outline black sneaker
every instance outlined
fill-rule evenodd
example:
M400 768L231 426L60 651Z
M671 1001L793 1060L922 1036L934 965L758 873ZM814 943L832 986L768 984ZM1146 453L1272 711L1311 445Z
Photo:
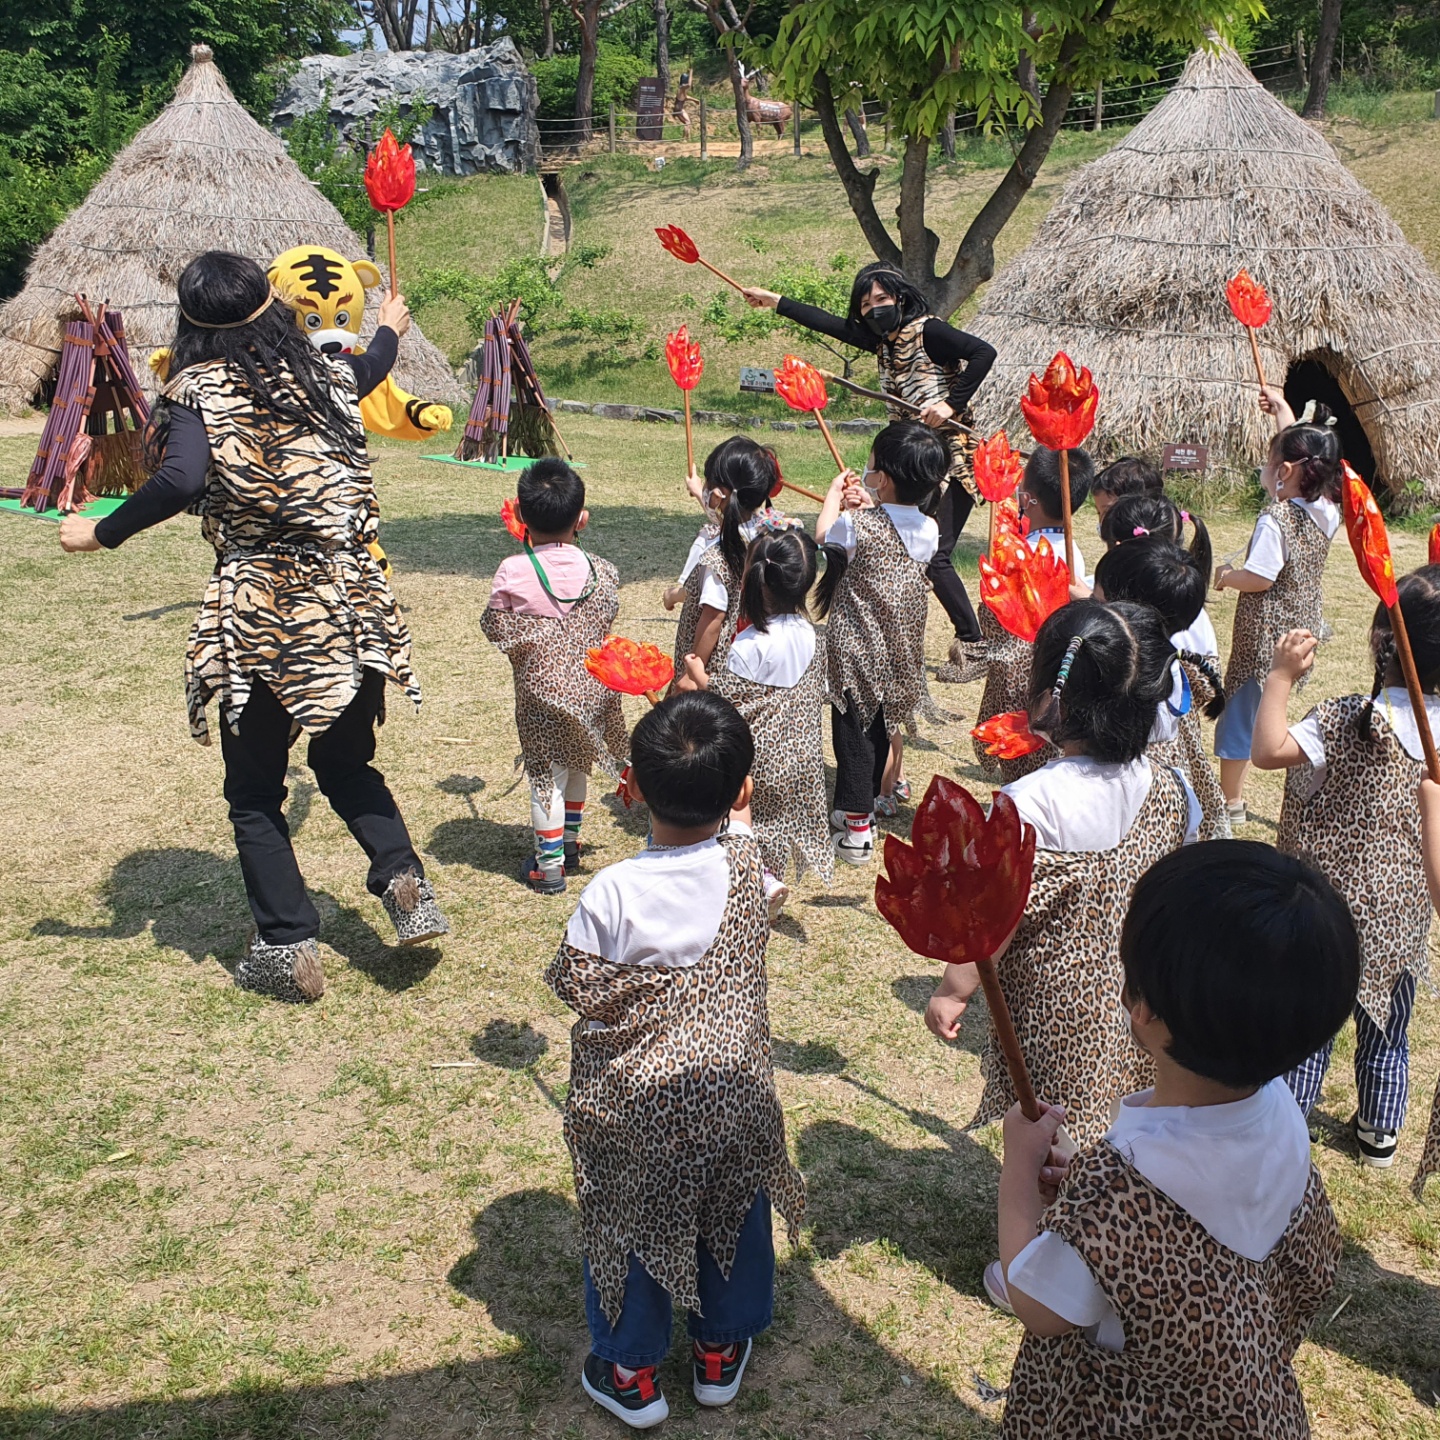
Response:
M521 881L536 893L548 895L563 894L567 888L563 870L549 875L539 864L538 857L532 855L528 860L522 863L519 874Z
M752 1341L748 1339L743 1342L722 1346L711 1346L694 1341L692 1350L693 1366L693 1389L696 1400L701 1406L718 1407L729 1403L736 1397L752 1348Z
M629 1381L622 1385L616 1379L614 1365L592 1354L587 1357L582 1372L582 1387L591 1399L634 1429L648 1429L663 1422L669 1415L668 1403L655 1382L655 1366L644 1367L634 1371Z
M1373 1168L1388 1168L1393 1164L1398 1138L1396 1133L1377 1130L1359 1120L1358 1113L1351 1120L1351 1127L1355 1137L1361 1165Z
M581 866L581 843L577 841L566 841L563 848L563 870L565 875L573 875L579 873Z

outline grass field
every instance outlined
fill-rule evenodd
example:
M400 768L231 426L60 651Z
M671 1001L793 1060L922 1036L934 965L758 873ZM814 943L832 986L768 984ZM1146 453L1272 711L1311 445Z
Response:
M566 1089L569 1016L539 981L577 894L544 902L513 879L529 844L527 794L517 775L508 665L478 634L489 574L510 545L498 519L503 477L426 463L383 441L375 447L384 529L427 697L418 719L394 701L380 753L455 929L442 950L392 951L382 910L363 888L363 858L297 765L290 812L300 858L323 913L330 990L316 1007L290 1009L235 990L229 977L250 925L219 791L219 756L188 741L180 681L185 635L211 560L191 519L175 519L113 554L63 557L51 523L1 515L4 696L0 704L0 813L6 834L0 892L0 1436L390 1440L394 1437L615 1437L620 1427L583 1401L575 1379L585 1351L575 1204L558 1111ZM802 1246L782 1251L777 1314L732 1412L697 1413L678 1362L663 1370L676 1440L898 1440L995 1434L1000 1409L977 1384L1003 1385L1020 1330L982 1300L980 1270L994 1252L998 1135L963 1131L978 1095L983 1013L972 1010L957 1048L933 1041L920 1019L937 967L908 954L872 907L872 874L845 868L830 892L802 884L769 949L775 1053L790 1142L812 1197ZM1320 1163L1347 1237L1339 1285L1298 1361L1318 1436L1440 1436L1440 1193L1422 1207L1407 1193L1440 1060L1435 1002L1424 998L1416 1013L1413 1117L1391 1173L1360 1171L1342 1133L1353 1104L1348 1031L1321 1105ZM570 425L592 495L591 547L621 567L623 632L669 645L674 621L658 605L698 520L680 487L680 432L574 416ZM1303 702L1369 685L1363 634L1371 606L1343 544L1330 557L1326 606L1337 633ZM962 723L927 731L906 753L917 795L935 770L985 791ZM645 828L597 791L586 824L592 869L635 852ZM828 478L817 436L781 436L786 473L814 486ZM1264 776L1253 786L1251 837L1273 838L1279 784ZM0 439L0 483L17 483L34 441ZM1219 517L1217 551L1241 545L1248 522ZM939 687L951 707L973 715L980 687ZM1424 540L1401 535L1397 563L1419 564ZM934 606L929 651L938 662L947 639ZM1228 644L1233 595L1212 612Z

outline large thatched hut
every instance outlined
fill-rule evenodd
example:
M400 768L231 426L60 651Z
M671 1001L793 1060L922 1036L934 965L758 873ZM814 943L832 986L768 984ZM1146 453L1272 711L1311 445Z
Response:
M38 249L20 292L0 307L0 409L16 409L46 399L58 365L64 323L79 316L73 297L78 290L121 311L136 373L149 385L148 353L173 338L176 314L175 281L188 261L209 248L236 250L264 263L283 250L301 243L318 243L358 259L365 246L285 152L281 141L256 122L234 98L205 46L196 46L172 102L121 152L84 201ZM443 355L414 326L401 344L395 379L403 387L430 400L463 401L465 397ZM373 329L376 305L370 305L366 331Z
M1218 44L1193 55L1176 87L1129 135L1074 176L1027 249L993 280L970 327L997 347L1000 358L976 405L986 426L1020 423L1016 401L1028 375L1060 348L1093 370L1102 395L1094 447L1102 454L1157 452L1166 442L1206 444L1214 466L1251 469L1263 458L1270 429L1256 402L1254 366L1247 339L1225 305L1224 283L1243 266L1268 287L1275 313L1258 338L1268 381L1284 384L1292 400L1322 399L1341 415L1341 435L1350 461L1393 491L1416 479L1440 499L1440 281L1376 199L1357 182L1319 132L1264 89L1230 47Z

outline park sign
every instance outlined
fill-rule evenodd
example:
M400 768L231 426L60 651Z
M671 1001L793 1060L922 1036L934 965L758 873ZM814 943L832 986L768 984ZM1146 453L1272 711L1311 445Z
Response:
M775 378L773 369L745 366L740 369L739 389L743 393L775 393Z
M1175 471L1204 472L1208 467L1208 446L1201 444L1180 443L1164 445L1162 451L1162 471Z
M638 81L637 96L636 138L642 141L660 141L663 137L665 88L659 78L644 78Z

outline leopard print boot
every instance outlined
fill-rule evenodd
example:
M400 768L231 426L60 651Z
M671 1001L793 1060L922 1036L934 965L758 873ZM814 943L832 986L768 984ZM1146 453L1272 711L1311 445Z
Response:
M450 924L437 904L430 882L410 872L395 876L380 899L396 929L398 945L405 946L421 944L450 933Z
M293 1003L318 1000L324 994L325 980L317 940L311 939L287 945L273 945L263 942L257 933L252 936L245 955L236 966L234 980L237 987Z
M937 679L943 683L967 683L985 676L988 660L988 647L984 639L967 641L955 636L950 645L946 664L939 667L936 673Z

